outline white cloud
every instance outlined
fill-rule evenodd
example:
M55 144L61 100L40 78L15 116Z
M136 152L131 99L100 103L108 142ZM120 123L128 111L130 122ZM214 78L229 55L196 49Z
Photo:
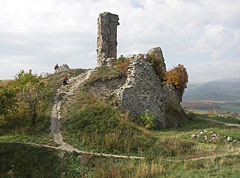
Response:
M166 62L172 64L176 64L181 59L180 63L190 67L190 75L194 76L203 70L191 66L192 63L188 56L191 55L194 62L198 62L198 65L208 66L212 60L216 64L222 60L232 62L238 67L239 52L240 40L240 1L232 0L227 1L223 0L120 0L49 0L26 0L22 1L16 0L5 0L0 2L0 60L5 58L4 64L20 70L21 62L26 67L32 67L38 72L43 68L51 68L57 62L67 63L74 68L77 67L95 67L96 63L96 48L97 18L100 13L106 11L118 14L120 19L120 25L118 29L119 54L125 54L142 52L146 52L153 47L160 46L165 54ZM0 79L15 74L0 66L1 70ZM191 77L195 80L207 80L202 77ZM211 73L213 69L208 68L203 75ZM18 66L13 64L17 60L11 56L18 56ZM204 59L199 61L195 60L204 55ZM228 75L235 75L230 69ZM221 77L220 72L217 76Z
M193 62L187 65L186 65L188 72L192 74L192 75L189 76L191 82L192 81L198 81L205 82L217 79L228 78L240 78L240 74L239 70L240 68L240 64L239 59L231 60L232 61L221 59L214 59L214 60L202 62L200 61Z
M224 53L230 49L235 45L239 44L239 33L236 29L236 31L228 29L222 25L216 25L210 24L205 26L205 28L199 39L199 40L196 41L194 46L193 48L195 52L208 53L209 53L213 56L211 57L218 58L225 54Z

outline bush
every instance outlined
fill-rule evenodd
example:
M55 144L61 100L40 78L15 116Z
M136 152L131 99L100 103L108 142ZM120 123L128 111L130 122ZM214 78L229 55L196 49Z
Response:
M167 83L172 85L176 87L175 88L179 90L182 95L184 91L187 86L188 79L188 75L185 67L184 66L179 64L178 66L172 69L166 73L166 77L165 78Z
M153 113L152 115L148 109L144 112L146 113L142 115L140 115L141 124L147 129L154 129L156 126L155 122L156 118L156 117Z

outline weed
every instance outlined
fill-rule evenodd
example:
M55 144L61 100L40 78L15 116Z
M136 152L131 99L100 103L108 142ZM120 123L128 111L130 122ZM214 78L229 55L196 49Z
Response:
M145 114L139 116L140 121L143 126L147 129L152 129L156 128L156 123L155 125L156 119L156 117L153 113L152 115L148 109L147 111L146 109Z

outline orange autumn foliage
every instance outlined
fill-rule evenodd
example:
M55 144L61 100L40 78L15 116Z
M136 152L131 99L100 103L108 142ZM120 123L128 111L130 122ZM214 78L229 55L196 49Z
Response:
M128 70L128 67L130 63L130 59L128 58L126 58L122 56L116 61L115 61L114 65L118 67L120 70L121 71L122 71L124 75L126 75Z
M178 89L183 95L184 90L187 86L188 79L188 75L186 69L183 65L179 64L178 66L174 68L167 72L166 73L165 79L168 84L171 84L175 86L177 90Z

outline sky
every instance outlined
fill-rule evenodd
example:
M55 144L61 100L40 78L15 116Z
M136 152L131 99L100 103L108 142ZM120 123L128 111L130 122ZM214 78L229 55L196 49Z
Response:
M240 0L26 0L22 1L16 0L0 0L0 79L13 79L16 74L22 69L26 71L32 69L34 73L40 74L43 72L53 73L55 64L68 64L70 68L95 68L97 63L97 56L96 52L97 40L97 19L99 14L103 12L110 12L119 15L120 24L118 27L118 56L131 54L146 53L153 47L161 47L168 70L179 64L183 64L186 68L189 75L189 82L204 82L224 78L240 78Z

